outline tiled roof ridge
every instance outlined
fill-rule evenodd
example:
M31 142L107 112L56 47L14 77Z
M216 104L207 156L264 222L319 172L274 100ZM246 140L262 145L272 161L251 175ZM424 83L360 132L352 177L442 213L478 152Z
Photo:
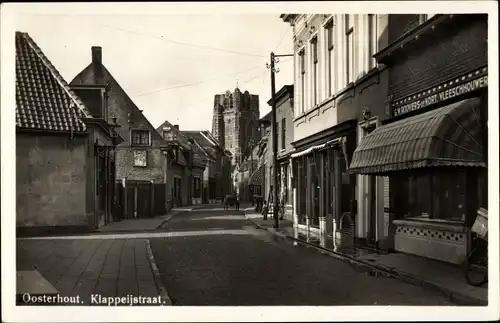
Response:
M34 40L30 37L28 33L24 32L16 31L16 33L20 34L26 41L28 45L32 48L35 53L40 59L61 86L68 94L70 98L74 101L75 107L82 111L85 117L91 118L92 117L90 113L87 109L84 104L72 90L57 69L51 62ZM78 118L79 121L83 123L83 121ZM84 124L84 130L86 127Z

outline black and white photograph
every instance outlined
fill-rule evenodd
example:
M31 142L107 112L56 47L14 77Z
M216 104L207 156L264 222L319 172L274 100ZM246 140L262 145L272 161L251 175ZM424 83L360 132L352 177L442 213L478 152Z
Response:
M1 3L1 21L2 320L7 322L106 321L278 321L499 320L499 225L498 4L493 1L351 1L279 2L245 2Z

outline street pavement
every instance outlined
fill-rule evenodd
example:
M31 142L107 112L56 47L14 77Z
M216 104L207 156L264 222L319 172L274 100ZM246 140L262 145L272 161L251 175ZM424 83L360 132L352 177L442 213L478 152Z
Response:
M92 294L108 297L124 297L128 295L150 297L155 297L159 296L148 258L146 239L102 239L95 235L93 239L21 239L17 241L17 271L23 271L38 270L49 283L53 285L61 296L79 296L79 304L73 305L103 305L105 304L90 303Z
M385 277L373 277L374 273L304 247L294 245L277 237L266 230L259 229L244 217L243 211L227 210L214 206L177 214L153 232L137 232L60 237L26 238L17 239L17 271L39 271L48 282L63 296L80 296L80 305L99 305L90 302L92 294L105 297L146 296L153 298L161 295L165 305L205 305L454 305L443 295L438 292ZM167 293L161 294L164 287Z
M245 218L242 211L211 209L206 209L175 216L158 230L165 232L175 232L179 234L150 239L153 252L163 283L167 290L173 305L387 305L454 305L443 295L436 291L405 283L398 280L384 277L375 277L374 273L303 247L282 240L265 230L258 229Z

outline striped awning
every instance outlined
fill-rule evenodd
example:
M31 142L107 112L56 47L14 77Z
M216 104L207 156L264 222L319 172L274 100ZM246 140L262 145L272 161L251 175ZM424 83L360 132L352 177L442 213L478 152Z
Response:
M469 166L486 167L483 145L484 128L480 121L480 99L474 98L455 103L438 109L404 119L379 127L363 139L356 149L349 167L349 172L353 174L381 174L401 170L435 166Z
M328 147L326 146L330 146L335 144L339 144L341 140L341 138L337 138L324 143L319 145L313 146L309 148L292 154L291 157L291 158L295 158L306 155L313 152L314 151L322 150L323 149Z
M263 178L265 166L265 164L263 164L254 172L251 175L249 179L249 185L257 186L261 186L263 182Z

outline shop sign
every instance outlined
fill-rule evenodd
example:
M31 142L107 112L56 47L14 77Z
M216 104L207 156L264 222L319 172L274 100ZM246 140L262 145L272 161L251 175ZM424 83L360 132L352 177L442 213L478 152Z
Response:
M397 116L421 109L426 107L464 94L469 93L488 86L488 77L486 74L486 68L467 74L454 80L446 83L445 83L404 99L396 101L392 108L392 116Z

